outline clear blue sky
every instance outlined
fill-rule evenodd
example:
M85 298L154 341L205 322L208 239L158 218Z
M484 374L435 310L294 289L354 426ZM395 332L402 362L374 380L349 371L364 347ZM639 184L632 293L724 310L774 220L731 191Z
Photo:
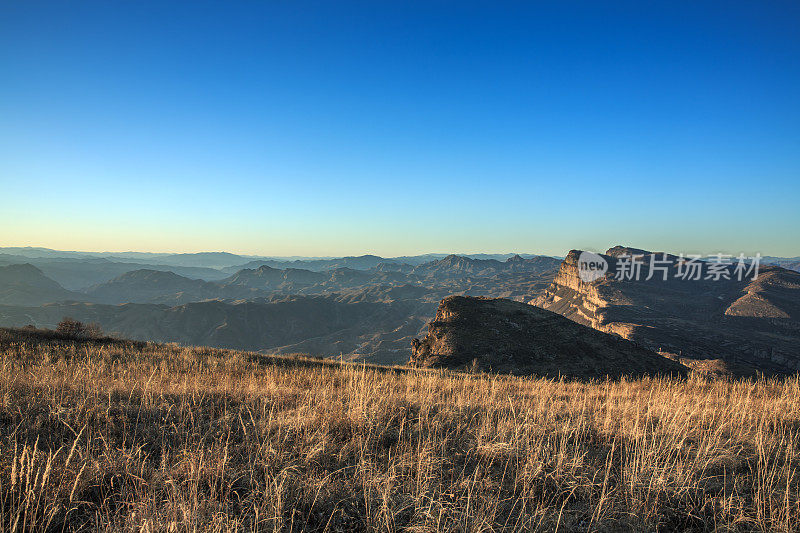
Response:
M677 252L757 252L774 255L800 255L800 3L795 1L701 2L530 2L526 3L412 2L18 2L0 5L0 245L37 245L63 249L179 251L221 250L272 255L408 254L430 252L520 251L562 254L571 248L602 249L618 243Z

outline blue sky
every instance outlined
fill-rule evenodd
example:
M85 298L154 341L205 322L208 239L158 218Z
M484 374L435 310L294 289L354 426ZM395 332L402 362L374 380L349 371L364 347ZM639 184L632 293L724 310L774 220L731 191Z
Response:
M796 2L483 2L25 2L3 2L0 20L0 246L35 245L62 249L178 251L220 250L271 255L409 254L431 252L532 252L562 254L571 248L602 249L618 244L678 252L800 255L800 4Z

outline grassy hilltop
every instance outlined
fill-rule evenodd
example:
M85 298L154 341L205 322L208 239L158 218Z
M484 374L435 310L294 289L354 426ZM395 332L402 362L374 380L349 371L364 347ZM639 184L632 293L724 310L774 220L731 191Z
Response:
M800 382L797 378L760 380L644 379L582 383L329 363L299 358L273 358L242 352L106 340L72 341L23 330L1 330L0 347L0 531L90 530L95 531L373 530L454 531L542 530L577 531L677 530L791 531L800 523Z

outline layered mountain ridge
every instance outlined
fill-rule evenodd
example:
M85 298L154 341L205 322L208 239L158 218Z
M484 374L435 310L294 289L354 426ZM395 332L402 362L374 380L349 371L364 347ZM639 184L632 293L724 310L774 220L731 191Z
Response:
M679 276L688 269L686 260L674 255L657 253L654 257L647 251L617 246L600 255L608 264L608 272L595 282L582 281L578 263L582 251L572 250L562 263L551 285L531 303L603 332L613 333L661 352L696 360L720 359L728 364L752 369L795 370L800 368L800 273L769 265L761 265L757 278L746 276L739 280L734 263L721 268L708 261L699 262L697 279L684 279ZM633 256L642 256L640 279L620 279L618 266ZM664 268L666 272L658 271L648 280L651 266Z
M90 287L82 292L66 291L50 279L51 292L44 291L36 298L25 297L0 301L0 324L8 326L33 325L52 329L65 315L87 322L96 322L107 332L134 339L198 344L282 353L304 352L320 356L339 356L385 363L403 363L408 359L410 342L434 314L437 301L448 294L455 293L513 297L528 301L550 282L559 261L553 258L527 259L516 256L504 261L451 257L414 266L403 263L379 263L376 267L362 270L343 266L321 271L292 267L279 269L264 264L252 269L242 269L224 279L213 281L184 277L173 272L154 269L136 269ZM291 335L278 335L278 329L289 331Z
M256 259L257 265L212 279L198 279L206 267L185 265L222 264L243 258L224 253L163 255L127 254L112 261L104 257L54 256L48 250L35 250L32 261L65 274L72 281L118 272L115 276L77 291L63 286L34 264L0 267L0 326L54 327L65 316L100 324L107 332L135 339L211 345L284 353L299 352L385 363L405 363L411 354L410 340L425 335L425 324L434 317L439 300L453 295L501 298L534 304L604 333L614 334L692 366L710 366L724 373L791 372L798 370L800 273L762 263L758 278L738 280L729 266L722 280L705 279L712 269L708 263L700 264L700 279L687 281L676 276L685 266L679 256L658 254L668 279L616 280L615 271L631 255L643 255L641 278L646 278L650 265L649 252L617 245L599 256L609 267L602 279L589 283L581 280L577 263L581 251L573 251L563 260L545 256L469 256L445 255L387 259L376 256L274 261L271 265ZM316 326L309 317L335 324L333 330ZM284 337L272 330L274 323L294 333ZM143 264L125 261L161 261L161 265L143 268ZM219 276L223 267L212 270Z

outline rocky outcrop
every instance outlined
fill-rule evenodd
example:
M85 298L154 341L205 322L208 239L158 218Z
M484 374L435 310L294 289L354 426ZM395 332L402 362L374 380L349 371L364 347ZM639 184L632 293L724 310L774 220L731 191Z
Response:
M424 339L413 339L411 364L416 366L491 371L521 375L560 376L583 379L610 377L651 375L668 373L681 374L687 371L685 367L617 336L609 335L568 320L557 314L525 304L504 299L497 299L451 296L441 300L435 319L428 325L428 334Z
M800 369L800 274L779 267L762 265L757 279L746 276L739 280L732 265L726 269L726 275L714 280L708 261L700 264L700 279L683 279L679 277L681 257L657 253L658 266L666 267L666 281L660 271L655 270L651 279L647 279L651 268L649 251L617 246L600 255L608 264L608 272L602 278L586 283L579 275L578 259L582 251L572 250L562 263L551 285L531 303L603 332L616 334L660 352L671 354L676 357L700 360L720 359L738 373L769 372L793 372ZM631 255L643 255L639 279L617 279L617 267L622 258Z

